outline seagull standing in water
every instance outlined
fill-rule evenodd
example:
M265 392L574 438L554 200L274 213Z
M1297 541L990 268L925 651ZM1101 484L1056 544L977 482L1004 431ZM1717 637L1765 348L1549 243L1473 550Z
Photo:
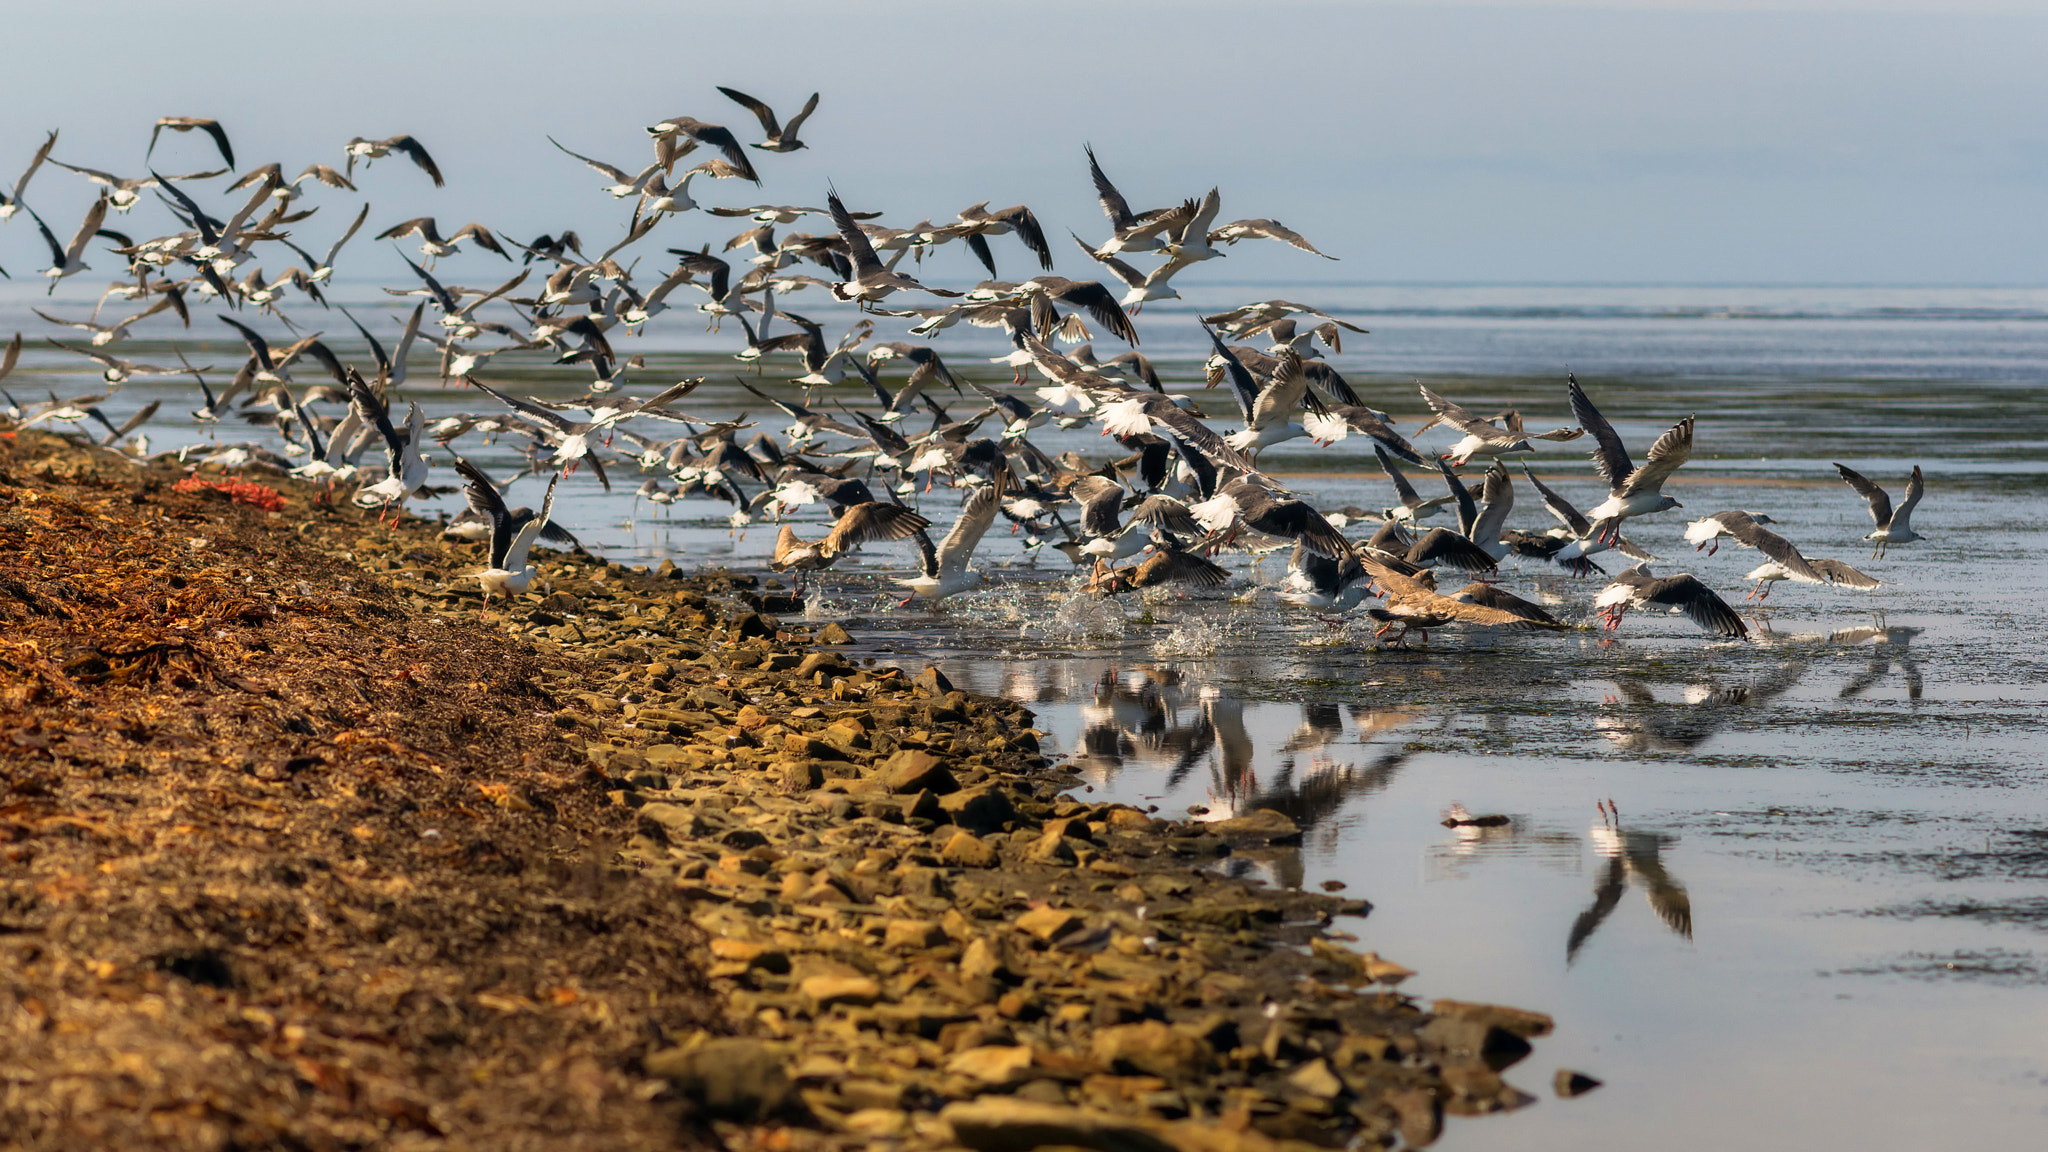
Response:
M488 520L490 527L490 567L476 574L484 591L486 613L493 594L507 599L525 592L538 571L528 560L530 548L548 525L560 472L551 479L539 513L522 510L523 516L509 510L497 489L483 473L467 460L458 458L455 469L466 479L465 491L470 509Z
M1911 529L1910 518L1925 492L1921 468L1916 465L1909 479L1904 500L1895 509L1885 491L1855 471L1838 463L1836 467L1843 480L1868 502L1870 514L1877 529L1862 539L1874 542L1872 558L1881 558L1891 545L1909 543L1923 538Z

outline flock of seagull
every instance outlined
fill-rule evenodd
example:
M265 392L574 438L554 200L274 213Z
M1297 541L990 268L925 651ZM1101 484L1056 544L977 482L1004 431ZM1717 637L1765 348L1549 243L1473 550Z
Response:
M730 128L681 115L647 127L652 155L619 167L549 142L602 177L604 193L633 207L619 237L593 258L569 229L520 243L473 221L451 229L427 215L381 229L410 277L386 293L419 298L396 332L378 333L325 295L341 254L372 214L366 201L319 257L292 236L323 210L301 200L357 193L377 160L404 158L439 189L445 176L413 135L350 139L332 166L263 164L238 174L228 131L214 119L166 116L153 126L135 178L57 160L53 130L0 200L0 222L25 211L49 250L49 286L88 270L100 243L124 265L90 317L38 316L85 335L47 343L98 364L107 392L25 404L0 388L12 424L98 422L113 446L139 434L158 404L115 427L98 406L131 377L192 375L201 425L236 418L273 427L281 441L181 449L179 460L272 467L333 485L353 484L355 504L393 513L428 487L437 453L450 456L471 508L450 531L489 544L485 599L522 594L539 573L529 554L537 539L568 539L549 519L557 484L582 469L610 491L606 460L652 473L635 495L663 505L693 495L730 501L734 525L822 503L834 524L815 541L782 524L769 567L804 581L864 546L908 542L920 561L902 603L941 601L985 584L972 556L999 517L1086 568L1086 590L1107 596L1167 585L1217 589L1232 579L1219 555L1292 550L1279 598L1334 619L1362 607L1396 647L1441 626L1559 631L1568 625L1493 580L1509 555L1590 577L1607 551L1632 559L1591 601L1609 629L1631 609L1676 610L1720 637L1747 636L1740 612L1692 574L1653 575L1650 554L1622 534L1629 521L1682 507L1664 488L1693 450L1695 419L1678 419L1636 461L1584 388L1567 374L1571 425L1531 433L1516 410L1483 416L1424 385L1419 396L1434 415L1408 438L1322 358L1360 327L1309 305L1270 299L1204 317L1207 386L1227 385L1242 426L1219 433L1189 392L1170 392L1138 344L1143 305L1179 297L1171 281L1243 241L1272 240L1328 260L1307 238L1269 217L1220 222L1221 190L1135 210L1087 147L1088 170L1110 229L1106 240L1074 244L1115 283L1054 275L1054 247L1030 207L973 205L949 221L890 228L828 189L823 206L699 204L708 186L762 184L750 147ZM646 360L614 350L664 313L689 312L744 334L734 359L760 373L784 363L802 398L747 388L792 421L779 435L677 409L702 377L628 395ZM1331 445L1354 435L1369 440L1394 498L1379 510L1320 511L1260 468L1262 452L1299 437ZM1763 554L1749 597L1761 600L1779 580L1866 590L1879 582L1841 561L1806 557L1759 513L1730 509L1690 523L1685 541L1717 550L1724 539ZM247 354L220 388L212 366L141 364L116 353L141 320L181 320L209 307ZM501 486L449 446L469 435L524 444L532 471L553 473L540 511L508 508ZM1537 445L1585 437L1607 496L1582 512L1537 477L1526 461ZM586 395L568 404L514 395L480 377L500 357L580 366L591 374ZM958 323L1003 331L1009 389L956 375L930 341ZM427 421L416 401L397 411L415 345L439 350L439 378L490 402L487 410ZM1842 479L1869 503L1873 556L1920 539L1910 525L1923 488L1917 466L1897 506L1880 486L1839 464ZM99 188L67 243L29 202L30 183L46 162ZM717 89L760 121L759 154L796 152L819 95L785 123L766 102ZM989 277L962 292L922 283L912 273L957 239ZM668 218L690 215L745 222L737 235L648 252L647 238ZM341 312L368 357L353 365L290 316L309 307ZM1112 460L1041 451L1033 431L1093 426L1120 446ZM216 152L222 165L166 177L149 164L166 130ZM436 274L437 262L467 251L500 257L510 274L496 285L467 288ZM942 541L913 503L939 481L968 491ZM788 306L810 291L859 308L857 321L837 335ZM1540 531L1509 527L1516 492L1508 457L1557 523ZM176 226L142 238L109 226L148 194ZM1024 280L1000 280L995 241L1009 236L1025 251ZM1440 424L1460 438L1436 454L1412 443ZM1425 496L1403 468L1436 473L1444 494ZM0 362L0 381L14 370L24 341L17 333ZM1439 570L1473 578L1460 589L1440 591ZM1098 358L1098 332L1129 350ZM880 341L877 325L894 321L907 339ZM288 260L282 275L266 275L264 259ZM135 312L101 319L116 300ZM659 279L635 273L650 255ZM1344 529L1377 521L1368 539Z

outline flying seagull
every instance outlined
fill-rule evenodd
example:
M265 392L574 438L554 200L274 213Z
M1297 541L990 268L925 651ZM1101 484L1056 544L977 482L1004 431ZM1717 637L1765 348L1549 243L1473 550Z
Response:
M1874 542L1873 558L1882 557L1892 544L1904 544L1922 539L1911 527L1910 518L1925 492L1921 468L1916 464L1908 481L1904 501L1894 508L1889 497L1883 490L1856 471L1837 463L1836 467L1843 480L1868 502L1870 514L1877 529L1862 539Z
M1650 573L1648 563L1641 563L1623 571L1595 597L1594 606L1601 609L1607 628L1617 629L1626 610L1653 605L1671 610L1681 611L1702 628L1718 635L1735 638L1746 637L1748 630L1735 610L1707 586L1689 574L1658 577Z
M786 125L780 124L772 109L762 101L731 88L720 86L718 90L753 113L760 122L766 139L752 146L758 149L777 153L797 151L808 146L797 137L802 125L815 110L819 101L819 94L814 92L800 111Z

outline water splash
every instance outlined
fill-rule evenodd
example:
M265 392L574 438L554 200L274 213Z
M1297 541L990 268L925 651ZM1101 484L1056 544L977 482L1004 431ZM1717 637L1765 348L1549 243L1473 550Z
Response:
M1151 650L1153 656L1160 659L1208 657L1220 649L1228 637L1227 631L1206 620L1192 619L1180 622L1154 643Z
M1036 621L1027 621L1019 631L1023 637L1069 642L1087 639L1117 639L1124 636L1129 626L1129 616L1125 609L1112 599L1074 591L1056 599L1051 617Z

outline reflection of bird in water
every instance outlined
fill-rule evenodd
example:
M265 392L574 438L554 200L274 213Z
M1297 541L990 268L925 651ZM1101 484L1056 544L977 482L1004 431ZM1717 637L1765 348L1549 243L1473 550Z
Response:
M1839 691L1838 698L1847 699L1861 695L1885 678L1895 662L1903 675L1909 698L1916 701L1922 698L1923 685L1918 663L1912 659L1909 649L1910 641L1923 630L1910 627L1867 627L1831 633L1829 643L1848 645L1868 643L1872 645L1870 664L1864 671L1850 678Z
M1335 741L1343 733L1343 723L1339 705L1332 703L1303 703L1303 722L1282 746L1281 751L1291 757L1292 754L1322 747Z
M1670 929L1690 941L1692 934L1692 913L1687 890L1669 875L1661 859L1662 850L1677 843L1677 837L1663 833L1624 829L1611 800L1599 804L1602 820L1589 831L1594 848L1608 862L1596 881L1594 902L1574 920L1567 942L1567 964L1573 963L1579 951L1620 902L1631 879L1643 888L1652 907Z
M1789 690L1804 675L1811 663L1811 656L1783 662L1746 684L1725 686L1709 681L1685 685L1683 703L1662 703L1648 685L1630 678L1614 679L1620 698L1607 696L1608 704L1626 703L1629 708L1595 717L1595 730L1619 748L1630 752L1691 750L1737 718L1740 709L1762 705Z

